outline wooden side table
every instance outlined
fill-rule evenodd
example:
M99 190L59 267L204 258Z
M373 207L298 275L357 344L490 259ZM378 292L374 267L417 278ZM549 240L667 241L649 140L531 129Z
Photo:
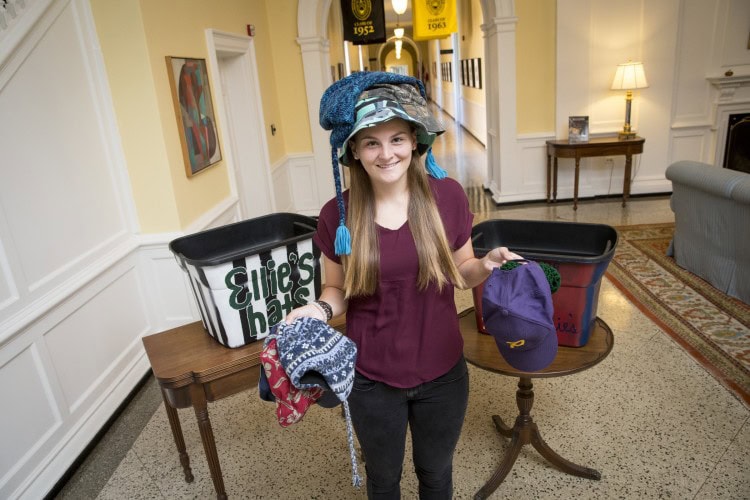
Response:
M212 402L256 386L259 378L260 358L263 342L259 341L239 348L232 349L222 346L208 335L201 322L195 322L153 335L147 336L142 339L156 379L160 385L168 417L183 469L186 482L193 482L193 477L178 415L177 409L193 406L195 412L203 445L218 500L227 498L211 423L209 418L207 402Z
M558 158L575 158L574 189L574 210L577 209L580 163L580 158L591 157L618 156L622 154L626 157L623 186L623 199L622 206L624 207L630 194L630 189L632 169L632 155L642 153L645 139L641 137L620 140L616 137L608 137L604 138L595 138L586 142L572 143L567 140L547 140L547 191L546 196L547 202L556 201L557 197ZM552 196L549 194L552 189Z
M500 485L512 468L523 446L530 444L547 460L568 474L596 480L600 479L600 473L593 469L581 466L567 460L552 450L542 438L537 426L530 414L534 399L532 378L543 378L565 376L591 368L607 357L613 346L613 335L611 329L599 317L585 347L559 347L557 355L551 365L544 369L536 372L523 372L515 369L506 363L499 352L493 336L478 332L473 307L460 314L460 327L464 341L464 354L467 361L480 368L505 375L519 378L516 400L519 412L513 427L506 425L498 415L493 415L492 419L499 433L503 436L511 439L510 445L495 472L487 482L475 495L474 499L484 499L493 493Z

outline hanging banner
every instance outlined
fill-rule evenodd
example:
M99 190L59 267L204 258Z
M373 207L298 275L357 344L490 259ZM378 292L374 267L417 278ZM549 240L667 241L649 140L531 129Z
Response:
M341 0L341 8L342 12L344 40L352 42L355 45L363 45L381 43L386 41L385 15L384 8L384 0Z
M412 0L413 12L413 29L414 39L420 41L440 38L444 38L458 31L457 17L456 12L456 0Z

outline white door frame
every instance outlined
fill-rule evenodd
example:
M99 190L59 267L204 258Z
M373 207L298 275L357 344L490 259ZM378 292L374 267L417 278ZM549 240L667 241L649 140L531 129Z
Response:
M490 188L495 202L514 201L510 199L517 183L518 169L513 167L520 163L516 133L516 92L515 35L517 19L515 15L515 0L480 0L483 17L482 29L485 40L486 79L487 147L488 183L485 187ZM332 0L305 0L298 3L298 43L301 48L307 95L308 111L318 183L318 198L320 206L332 196L331 152L327 135L318 124L319 100L330 83L327 31L328 14Z
M227 167L231 192L239 200L241 219L252 218L272 213L276 207L274 192L271 180L271 166L266 137L254 45L252 37L209 29L205 31L208 50L209 70L217 98L214 103L218 113L223 150Z

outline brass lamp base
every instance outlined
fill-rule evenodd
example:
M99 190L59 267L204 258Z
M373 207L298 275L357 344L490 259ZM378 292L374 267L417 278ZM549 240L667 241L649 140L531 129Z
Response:
M618 133L618 140L628 140L633 139L637 136L636 135L635 131L630 131L628 132L622 131Z

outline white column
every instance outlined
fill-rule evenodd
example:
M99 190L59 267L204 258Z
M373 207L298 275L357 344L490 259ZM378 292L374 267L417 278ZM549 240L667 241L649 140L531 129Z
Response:
M350 56L349 51L349 47L350 45L348 41L344 41L344 55L345 63L344 61L345 67L345 76L347 76L351 74Z
M313 196L318 200L318 206L322 206L326 201L334 196L334 187L330 143L329 145L330 132L323 130L319 124L319 110L320 98L331 83L329 56L329 44L327 39L319 37L301 37L296 39L301 48L303 67L308 98L308 112L315 163L315 169L314 176L317 184L311 186Z
M487 147L488 159L487 188L491 191L495 202L512 201L507 198L508 194L514 192L514 186L523 180L518 164L516 141L517 132L516 121L516 57L515 32L517 20L515 16L492 18L482 26L485 40L487 127Z

